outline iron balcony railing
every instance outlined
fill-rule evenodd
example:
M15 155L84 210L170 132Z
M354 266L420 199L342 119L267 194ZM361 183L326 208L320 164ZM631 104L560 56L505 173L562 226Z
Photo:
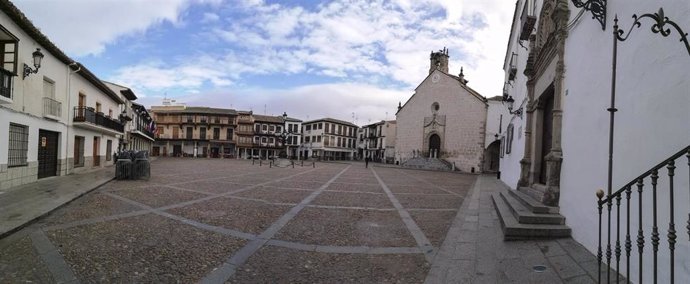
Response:
M43 112L44 116L50 116L58 118L62 117L61 116L61 112L62 106L61 102L53 99L52 98L44 97L43 100Z
M9 71L6 70L2 68L0 68L0 96L10 99L12 99L11 88L12 84L12 80L13 74Z
M599 234L597 255L599 266L601 268L604 256L602 244L604 238L606 242L605 255L607 265L613 269L606 269L606 282L611 283L611 273L615 273L616 283L620 283L620 262L623 260L621 254L625 254L626 279L631 280L630 269L631 256L634 242L637 246L639 277L637 281L643 283L643 271L652 272L654 281L656 284L658 273L658 259L657 255L661 238L659 230L659 222L658 209L669 210L668 220L664 218L663 222L668 221L667 235L670 260L670 279L674 279L674 253L677 236L674 207L675 202L674 197L674 177L678 174L685 175L681 172L675 173L676 161L682 163L681 157L685 155L690 168L690 145L689 145L636 178L632 180L616 191L606 196L602 189L598 191ZM667 192L669 199L665 201L657 199L657 192L665 190L657 187L659 183L660 173L666 172L668 188ZM644 267L645 231L649 232L651 230L652 263L647 262ZM647 179L651 187L651 200L644 200L643 193L650 194L643 188ZM607 216L607 232L602 236L602 215ZM643 216L650 216L650 212L652 217L651 229L649 224L643 225ZM624 212L625 218L621 218L621 203L624 198ZM687 230L690 236L690 212L688 212ZM632 228L631 223L631 219L637 219L637 228ZM631 215L631 204L638 211L636 215ZM603 282L602 275L603 270L599 269L599 283ZM625 239L621 241L621 229L625 230ZM637 237L631 235L631 230L637 229ZM651 203L651 208L643 207L643 200L645 204ZM637 198L633 192L635 187L637 191ZM690 170L685 178L690 179ZM614 206L615 199L615 213L611 212ZM604 206L606 206L607 212L603 213ZM615 235L612 236L612 229Z
M154 138L154 134L146 127L142 125L138 125L137 128L137 130L152 138Z
M78 107L74 107L74 122L87 122L96 125L100 126L120 132L124 132L124 125L118 121L107 117L104 114L95 112L94 108L84 107L80 107L76 106Z

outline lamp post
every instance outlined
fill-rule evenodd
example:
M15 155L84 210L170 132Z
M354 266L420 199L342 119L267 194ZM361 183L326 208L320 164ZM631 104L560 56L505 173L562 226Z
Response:
M508 104L507 105L510 114L512 115L516 115L521 118L522 118L523 111L522 113L522 107L514 111L513 112L514 104L515 100L511 97L513 96L509 96L502 101Z
M26 64L23 65L23 79L33 73L37 73L39 69L41 66L41 62L44 56L40 50L40 48L37 48L32 54L33 60L33 64L35 68L36 69L33 69Z

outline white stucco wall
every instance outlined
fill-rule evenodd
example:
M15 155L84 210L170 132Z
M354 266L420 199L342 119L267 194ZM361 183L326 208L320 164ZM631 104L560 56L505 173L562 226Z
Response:
M440 79L436 84L432 80L432 76L428 76L416 90L416 92L396 115L396 151L399 156L395 159L403 162L412 157L413 150L420 151L429 151L423 148L424 142L424 118L432 116L431 106L434 102L438 102L440 106L437 114L446 116L445 136L441 138L441 150L447 153L446 161L454 162L460 170L469 172L473 168L477 171L481 171L481 165L484 147L485 132L484 134L487 109L487 105L478 98L472 95L460 85L459 81L446 75L437 69L434 73L439 73Z
M654 13L663 5L666 16L675 21L686 31L690 31L690 5L686 0L660 1L635 0L631 1L609 1L607 9L607 29L602 31L601 26L586 13L570 32L566 42L566 56L565 95L563 118L563 160L561 176L561 212L567 219L567 223L573 230L573 237L594 253L597 247L597 215L595 189L606 189L609 118L611 68L613 15L618 13L620 26L627 32L632 22L632 14ZM690 58L675 29L667 39L650 31L651 19L642 19L642 28L635 28L627 41L619 43L616 107L613 185L614 191L690 143L690 94ZM687 232L688 194L688 160L683 157L676 163L675 220L678 236L676 251L676 283L690 283L690 245ZM669 208L666 169L660 171L659 198L659 222L661 237L659 252L659 283L668 283L668 246L667 237ZM646 262L651 262L651 189L647 178L643 201L646 244L645 248ZM637 193L635 189L631 212L637 213ZM636 214L631 223L635 239L637 229ZM571 19L580 11L571 5ZM652 273L645 273L645 282L651 282ZM636 246L632 257L637 257ZM638 268L633 262L633 272ZM651 271L649 266L644 271Z
M504 69L505 73L504 82L509 82L509 74L510 61L512 53L517 53L517 72L514 80L508 84L506 89L508 93L514 100L514 109L522 108L522 118L515 115L511 115L508 111L506 106L500 105L490 105L489 110L492 116L503 114L502 131L499 135L499 139L505 137L507 127L512 123L514 127L514 135L511 148L511 153L504 153L500 161L501 180L515 190L520 176L520 160L524 157L525 147L526 115L527 95L527 78L523 73L525 69L529 52L525 47L529 46L529 41L522 41L522 46L518 42L521 27L519 22L522 9L525 1L519 1L517 13L516 24L514 25L509 44L504 60ZM487 121L487 133L494 130L498 126L489 125L495 117ZM538 17L542 1L535 1L536 11ZM505 145L501 145L501 151L505 151ZM492 138L487 135L487 139Z

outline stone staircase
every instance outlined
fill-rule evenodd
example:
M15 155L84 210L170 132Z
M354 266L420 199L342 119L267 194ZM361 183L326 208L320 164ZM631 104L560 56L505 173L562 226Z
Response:
M407 168L422 169L431 170L452 171L452 164L442 159L434 158L421 158L413 158L406 161L401 165Z
M570 237L572 229L565 225L565 217L559 214L559 208L544 205L532 196L537 195L539 191L529 188L521 188L518 190L501 190L492 194L492 199L501 222L505 240L533 239L538 238L559 238Z

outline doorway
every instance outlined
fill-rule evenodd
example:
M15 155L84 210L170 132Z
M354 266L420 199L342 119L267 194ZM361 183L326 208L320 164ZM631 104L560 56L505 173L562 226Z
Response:
M440 136L436 134L432 134L429 138L429 152L430 156L434 156L434 153L437 158L439 151L440 153L440 147L441 143Z
M181 157L182 155L182 146L180 145L173 145L173 157Z
M549 88L541 97L544 101L543 105L542 118L541 140L540 165L539 183L546 184L547 179L546 168L547 170L546 156L550 153L552 144L553 124L554 93L553 88Z
M59 133L45 130L39 130L38 153L38 174L37 178L43 178L57 175L58 145L58 141Z
M100 160L99 151L100 141L99 137L94 137L93 142L93 155L92 153L93 161L93 166L95 167L100 166Z
M500 140L496 140L487 147L485 151L484 170L486 172L495 172L499 171L500 155Z

